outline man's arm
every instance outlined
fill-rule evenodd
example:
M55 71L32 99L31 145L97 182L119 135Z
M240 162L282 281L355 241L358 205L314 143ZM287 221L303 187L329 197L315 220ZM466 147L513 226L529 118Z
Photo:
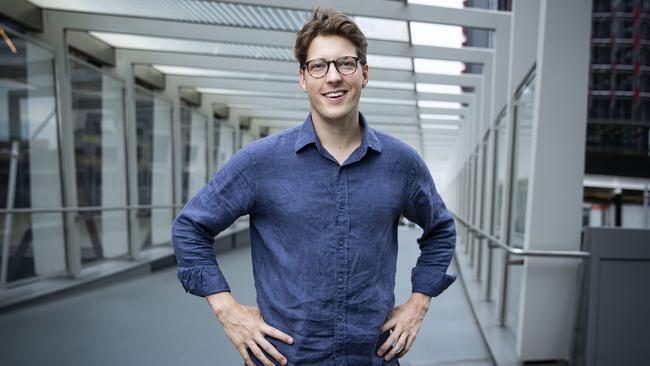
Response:
M256 192L254 174L254 162L245 150L239 150L187 204L175 219L172 227L174 251L178 262L177 275L186 291L198 296L205 296L215 315L223 327L226 334L236 347L247 365L255 366L248 353L248 349L265 365L273 365L261 351L264 350L283 365L288 361L263 337L267 335L292 344L291 337L266 324L262 318L258 309L239 304L230 293L230 288L217 263L213 245L215 236L233 223L239 217L254 211Z
M407 302L395 308L383 326L381 332L392 329L392 333L376 353L380 356L384 356L386 360L390 360L394 357L401 357L409 351L416 337L429 306L431 297L437 296L454 282L457 276L445 274L454 253L456 237L454 222L437 192L432 178L424 162L418 155L409 175L406 206L403 216L419 225L423 230L422 236L417 240L420 248L421 253L413 270L411 278L412 286L412 294Z

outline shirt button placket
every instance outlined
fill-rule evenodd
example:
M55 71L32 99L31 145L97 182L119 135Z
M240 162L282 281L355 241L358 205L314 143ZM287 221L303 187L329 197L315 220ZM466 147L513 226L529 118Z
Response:
M348 198L347 185L343 168L339 168L337 179L337 207L337 237L338 243L335 258L335 274L336 302L335 306L336 316L335 336L337 365L346 365L346 361L344 355L344 346L346 343L346 337L345 310L347 286L346 280L347 270L347 253L345 244L346 240L347 230L349 223L347 202Z

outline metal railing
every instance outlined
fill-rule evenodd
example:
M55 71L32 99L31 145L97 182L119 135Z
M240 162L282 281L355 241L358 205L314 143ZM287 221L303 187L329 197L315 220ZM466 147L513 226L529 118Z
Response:
M507 254L507 258L502 263L502 275L503 279L499 290L499 297L500 301L497 305L498 309L498 321L501 326L505 326L506 308L506 299L508 292L508 274L509 266L515 264L510 261L509 256L514 255L526 257L564 258L581 260L590 258L591 254L589 252L581 251L545 250L530 250L515 248L495 237L489 234L450 211L455 220L464 226L469 233L473 235L479 240L485 240L489 243L491 243L490 248L503 249ZM492 274L491 263L488 263L487 284L488 293L487 298L491 297L490 293L491 287Z
M0 215L5 215L4 230L3 232L1 254L2 252L2 260L0 263L0 289L4 289L8 282L8 271L9 263L11 230L13 218L14 214L32 214L88 212L121 211L131 211L145 209L171 209L183 207L185 204L169 204L165 205L134 205L112 206L95 206L73 207L39 208L22 208L0 209ZM10 208L13 204L13 200L7 204ZM9 197L13 197L13 192L10 192Z
M590 257L590 253L582 251L569 251L547 250L528 250L511 247L497 238L486 233L482 230L471 224L452 212L450 212L454 218L466 227L467 227L468 231L474 234L477 239L486 239L497 246L496 247L506 250L508 253L520 256L539 257L554 257L577 258L581 258Z

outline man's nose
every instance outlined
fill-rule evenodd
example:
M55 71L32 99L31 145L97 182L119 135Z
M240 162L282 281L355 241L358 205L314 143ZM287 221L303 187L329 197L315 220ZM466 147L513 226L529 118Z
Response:
M328 83L338 82L341 81L342 77L338 70L336 68L334 63L331 63L326 75L325 76Z

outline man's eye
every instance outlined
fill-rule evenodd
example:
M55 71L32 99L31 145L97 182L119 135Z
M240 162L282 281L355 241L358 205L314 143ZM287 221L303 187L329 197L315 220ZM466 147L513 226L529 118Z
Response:
M319 70L325 67L325 64L323 63L315 63L311 65L311 69L314 70Z

